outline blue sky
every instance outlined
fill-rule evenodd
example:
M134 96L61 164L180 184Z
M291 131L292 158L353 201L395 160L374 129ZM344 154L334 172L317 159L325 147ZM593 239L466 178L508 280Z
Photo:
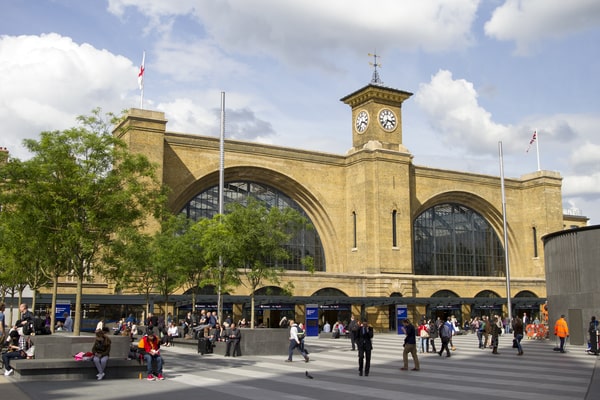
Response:
M37 138L41 131L63 129L76 125L75 116L89 113L95 107L114 112L140 106L137 73L144 49L146 53L144 108L165 111L169 131L219 136L220 91L226 92L227 122L226 137L343 155L351 148L352 126L350 108L338 100L369 83L372 73L368 53L378 52L382 66L379 72L384 85L414 93L403 105L403 140L418 165L495 175L499 175L498 142L503 141L505 176L519 177L537 170L536 150L525 153L534 129L538 131L541 169L559 172L563 178L564 209L574 209L591 218L590 224L600 224L600 79L600 3L596 0L421 0L169 0L0 0L0 147L7 147L16 158L28 158L22 146L23 138Z

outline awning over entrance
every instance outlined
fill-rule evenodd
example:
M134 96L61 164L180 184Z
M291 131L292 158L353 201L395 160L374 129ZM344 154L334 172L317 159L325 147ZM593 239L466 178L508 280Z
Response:
M465 305L485 308L506 305L506 298L477 297L473 298L449 297L358 297L336 296L255 296L255 306L265 308L277 304L294 305L316 304L322 307L330 307L336 305L360 305L365 307L378 306L386 306L399 304L414 305L421 305L433 307L443 307ZM136 295L98 295L84 294L82 300L83 304L146 304L146 296ZM512 299L512 305L516 308L533 308L545 304L546 298L521 297ZM250 304L251 296L242 296L224 295L221 300L225 304ZM176 307L190 306L192 299L191 295L173 295L168 297L170 303L174 302ZM217 295L196 295L196 304L217 304ZM42 294L37 297L37 303L51 303L51 294ZM75 294L58 295L59 300L75 302ZM149 299L152 304L159 304L164 302L163 296L153 295ZM11 302L9 297L6 302Z

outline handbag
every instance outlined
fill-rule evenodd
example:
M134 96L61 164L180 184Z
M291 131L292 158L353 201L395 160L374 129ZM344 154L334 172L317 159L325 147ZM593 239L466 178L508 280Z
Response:
M517 339L513 339L512 349L513 348L518 348L518 344Z

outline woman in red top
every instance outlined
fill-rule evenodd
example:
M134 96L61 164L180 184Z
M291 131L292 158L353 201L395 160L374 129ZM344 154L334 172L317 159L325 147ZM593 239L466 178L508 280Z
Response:
M420 353L425 353L425 352L429 353L429 326L426 320L424 319L423 319L417 329L417 333L420 339Z

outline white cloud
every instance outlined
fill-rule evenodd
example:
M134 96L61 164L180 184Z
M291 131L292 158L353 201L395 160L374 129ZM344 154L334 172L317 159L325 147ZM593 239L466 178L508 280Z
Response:
M100 107L107 111L117 112L133 103L128 100L129 93L136 89L136 67L127 59L104 50L98 50L87 44L78 45L69 38L54 34L47 34L39 36L0 36L0 104L0 121L2 125L3 133L0 139L0 147L8 147L14 157L23 158L27 155L21 145L23 138L37 138L41 131L63 129L76 125L75 116L88 114L93 108Z
M425 2L400 2L393 0L381 0L375 3L369 0L359 0L350 2L343 0L309 0L281 1L277 0L175 1L165 2L142 0L110 0L108 10L118 16L125 18L127 7L133 7L150 20L151 25L157 28L161 26L161 20L176 31L177 23L170 23L174 17L192 15L202 24L203 32L222 47L248 56L267 55L291 64L318 65L328 69L335 69L335 53L340 50L361 51L387 48L420 49L427 51L449 51L455 49L463 49L472 43L471 26L475 19L479 0L433 0Z
M593 28L597 28L600 23L600 3L596 0L578 0L574 1L554 0L507 0L504 4L495 10L491 18L485 25L485 33L489 36L501 40L516 42L518 54L528 54L532 45L546 38L559 38Z
M477 99L478 95L472 83L462 79L453 79L452 72L445 70L441 70L427 83L421 84L415 98L417 104L424 110L431 125L435 130L441 133L441 138L448 146L473 154L489 153L495 150L499 141L511 136L513 131L510 126L505 126L493 122L491 114L479 105Z

